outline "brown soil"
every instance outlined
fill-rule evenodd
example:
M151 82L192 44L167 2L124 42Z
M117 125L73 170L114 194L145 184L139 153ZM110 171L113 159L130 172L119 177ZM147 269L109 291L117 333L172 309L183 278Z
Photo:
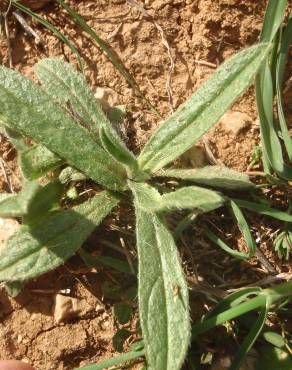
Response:
M262 23L266 0L174 0L170 1L154 0L144 0L144 5L151 18L143 17L139 11L124 0L69 0L70 4L85 18L90 26L116 50L143 91L163 117L167 116L197 89L219 64L240 49L257 42ZM37 370L70 369L111 357L115 352L112 345L112 338L117 328L111 313L112 300L104 299L100 287L103 279L118 279L110 271L96 272L80 271L75 264L69 272L65 267L29 284L17 299L9 298L3 289L0 296L0 359L23 359L35 366ZM86 63L86 76L93 90L99 87L107 87L116 90L118 104L125 104L129 113L126 122L128 144L137 154L159 123L157 117L133 92L127 83L88 38L57 5L52 4L38 12L58 27L77 44ZM188 267L190 284L194 290L195 301L190 304L195 307L194 321L205 311L204 300L196 295L198 287L194 272L215 294L220 295L223 289L231 289L254 283L269 274L260 260L255 259L248 263L235 261L202 240L198 230L191 230L181 247L184 255L191 260ZM215 159L234 169L246 171L255 145L259 142L259 135L253 87L231 109L249 115L249 125L235 132L228 129L220 122L205 136ZM33 79L33 65L40 59L50 56L60 56L77 65L76 59L69 49L42 27L32 22L32 26L46 43L45 49L36 45L33 39L27 36L11 14L9 21L13 66ZM281 263L271 248L271 235L280 226L276 223L270 223L261 217L255 218L249 215L252 226L259 231L262 242L260 248L276 273L292 273L288 263ZM85 308L79 316L67 323L57 324L53 316L54 296L62 289L69 289L69 294L86 302ZM14 151L1 135L0 140L0 153L6 172L0 179L0 191L19 190L19 183ZM170 68L169 56L153 20L161 26L169 44L175 65L171 86L174 106L171 108L166 86ZM0 35L0 64L9 65L9 61L5 39ZM222 228L230 233L240 246L242 242L236 231L229 228L229 219L225 217ZM217 225L221 215L217 214L210 220ZM84 280L88 281L88 275L91 279L90 290ZM198 237L199 243L194 245L194 237ZM129 327L134 328L134 320Z

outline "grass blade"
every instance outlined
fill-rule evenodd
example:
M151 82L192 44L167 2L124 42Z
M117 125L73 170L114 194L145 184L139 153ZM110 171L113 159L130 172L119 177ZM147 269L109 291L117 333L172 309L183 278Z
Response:
M236 354L233 360L231 365L230 370L239 370L243 360L246 355L250 350L260 334L262 330L266 320L268 312L269 306L268 302L268 298L267 297L265 306L262 309L257 320L256 321L252 326L252 328L240 347L239 351Z
M246 243L248 249L247 253L236 251L231 248L222 240L208 228L205 228L205 234L208 238L222 249L234 257L242 259L246 259L250 258L255 254L256 246L253 238L251 234L250 229L244 217L244 216L239 207L235 202L231 200L230 205L234 215L238 223L238 226L241 231Z
M248 209L257 213L269 216L278 220L287 222L291 223L292 221L292 215L288 213L283 212L273 208L271 208L263 204L251 202L239 199L237 199L233 198L233 201L240 207Z
M94 364L86 366L81 368L76 368L72 370L104 370L112 367L113 366L119 365L125 362L127 362L144 356L144 352L145 351L142 350L138 351L134 351L124 354L115 357L108 360L103 361L97 364Z
M283 82L283 77L290 46L292 42L292 15L290 15L287 25L280 41L280 50L277 62L276 73L276 87L277 95L278 111L280 127L281 127L282 136L288 156L289 160L292 161L292 140L290 136L283 110L282 93L281 91Z
M61 41L71 49L71 50L76 56L80 69L83 70L83 62L79 52L76 46L60 31L53 25L49 22L39 15L35 13L28 8L23 5L19 2L15 0L11 0L12 5L16 8L20 10L24 13L31 17L50 31ZM8 1L6 0L6 2L10 2Z
M231 320L239 316L261 307L265 307L268 298L270 305L275 302L283 300L287 297L291 300L292 294L292 280L273 287L262 290L257 296L249 300L229 309L212 316L193 326L192 331L192 337L193 339L200 334L205 332L211 329L216 326L220 325L227 321Z

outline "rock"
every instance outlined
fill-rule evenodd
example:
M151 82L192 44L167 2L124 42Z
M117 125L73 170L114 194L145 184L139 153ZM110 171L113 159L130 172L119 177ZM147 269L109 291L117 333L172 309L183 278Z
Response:
M101 105L103 110L106 112L107 112L118 103L117 95L114 90L113 90L109 88L104 88L98 87L96 90L95 94L95 98L98 100Z
M251 126L252 120L246 113L244 113L236 111L230 111L226 113L225 113L220 120L220 124L222 129L227 132L231 133L232 135L236 136L244 130L248 129Z
M20 226L18 222L16 220L7 218L8 219L0 218L0 251L3 249L6 243L6 242L9 238L11 236L18 230Z
M181 166L185 166L189 167L190 165L194 168L200 168L205 166L209 164L204 147L200 145L196 145L194 146L184 153L179 161Z
M55 298L54 314L54 318L57 324L58 323L65 322L73 318L75 318L81 315L84 309L85 303L84 305L83 299L79 299L66 296L65 296L61 294L57 294Z

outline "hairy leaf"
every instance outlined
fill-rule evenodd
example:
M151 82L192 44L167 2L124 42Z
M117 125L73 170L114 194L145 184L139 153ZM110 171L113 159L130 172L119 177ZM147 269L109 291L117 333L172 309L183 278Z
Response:
M47 172L56 168L63 164L64 160L63 160L49 150L43 145L37 145L20 152L19 161L19 165L22 173L25 178L31 180L44 176Z
M156 189L145 183L129 182L129 185L133 192L135 197L139 202L139 207L146 211L165 212L169 212L181 209L196 209L200 212L208 212L222 206L225 201L225 198L217 192L199 187L193 186L185 187L175 191L162 195L161 196Z
M37 216L44 214L55 204L60 200L62 194L63 188L61 184L56 182L52 182L43 187L36 182L27 182L19 194L0 194L0 217L21 217L26 216L29 220L33 220Z
M164 177L173 177L179 179L193 182L202 185L222 188L235 190L250 189L254 186L247 175L220 165L216 166L207 166L202 168L194 169L170 169L162 170L156 175Z
M110 125L110 123L103 112L101 107L88 86L85 79L82 74L75 70L73 66L59 59L51 58L41 60L35 65L34 69L39 80L48 94L63 105L69 105L69 107L77 117L76 118L81 120L83 125L91 132L95 135L95 139L97 140L99 135L99 128L101 124Z
M84 174L77 170L71 167L67 167L63 169L59 175L59 181L63 184L70 183L68 182L75 181L82 181L86 179L86 177Z
M86 129L77 123L65 110L60 107L34 83L17 72L1 66L0 71L0 98L1 102L0 113L0 121L5 122L5 125L12 129L32 138L36 142L45 145L48 149L62 158L67 160L69 164L83 172L97 182L113 190L124 188L125 184L123 177L125 176L123 168L119 164L114 162L110 156L94 141Z
M269 49L268 44L260 44L242 51L228 60L204 83L202 87L167 120L160 126L146 145L139 158L139 162L142 169L155 172L175 159L195 144L195 143L223 114L236 100L249 85L268 53Z
M104 191L82 205L66 210L53 212L49 214L33 227L22 226L19 231L10 238L0 255L0 281L20 281L32 278L54 269L62 264L78 250L102 220L118 202L117 198L108 192Z
M104 125L100 127L100 138L103 146L108 153L116 160L127 168L129 174L137 172L138 166L137 160L134 155L126 146L122 141L114 129Z
M184 360L190 340L190 323L188 303L188 292L178 253L173 238L161 219L157 214L145 211L140 207L138 198L136 199L137 237L137 241L139 261L139 310L142 329L145 346L146 358L148 363L149 369L170 370L176 370L180 369Z

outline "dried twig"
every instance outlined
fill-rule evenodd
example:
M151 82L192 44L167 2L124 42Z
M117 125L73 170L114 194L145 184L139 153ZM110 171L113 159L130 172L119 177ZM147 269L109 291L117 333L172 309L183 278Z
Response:
M172 80L172 76L174 69L175 66L171 51L171 49L167 40L165 36L165 34L162 28L155 20L145 9L144 7L134 0L126 0L129 5L134 7L153 23L159 32L161 36L162 43L166 49L167 51L170 62L170 66L166 82L166 88L168 96L170 108L172 112L174 111L173 106L173 97L171 85Z
M10 35L8 23L8 15L10 11L11 5L12 4L11 1L10 1L7 9L3 16L4 20L5 34L6 38L6 42L8 51L9 67L12 68L13 68L13 61L11 44L10 39Z
M46 44L44 40L39 36L37 32L32 29L28 24L24 18L20 13L18 10L16 10L12 13L19 23L23 28L26 33L30 36L32 36L35 40L36 45L40 45L45 46Z
M7 174L5 166L5 163L3 159L1 157L0 159L0 165L5 181L7 184L11 193L14 193L15 192L12 184L8 175Z

